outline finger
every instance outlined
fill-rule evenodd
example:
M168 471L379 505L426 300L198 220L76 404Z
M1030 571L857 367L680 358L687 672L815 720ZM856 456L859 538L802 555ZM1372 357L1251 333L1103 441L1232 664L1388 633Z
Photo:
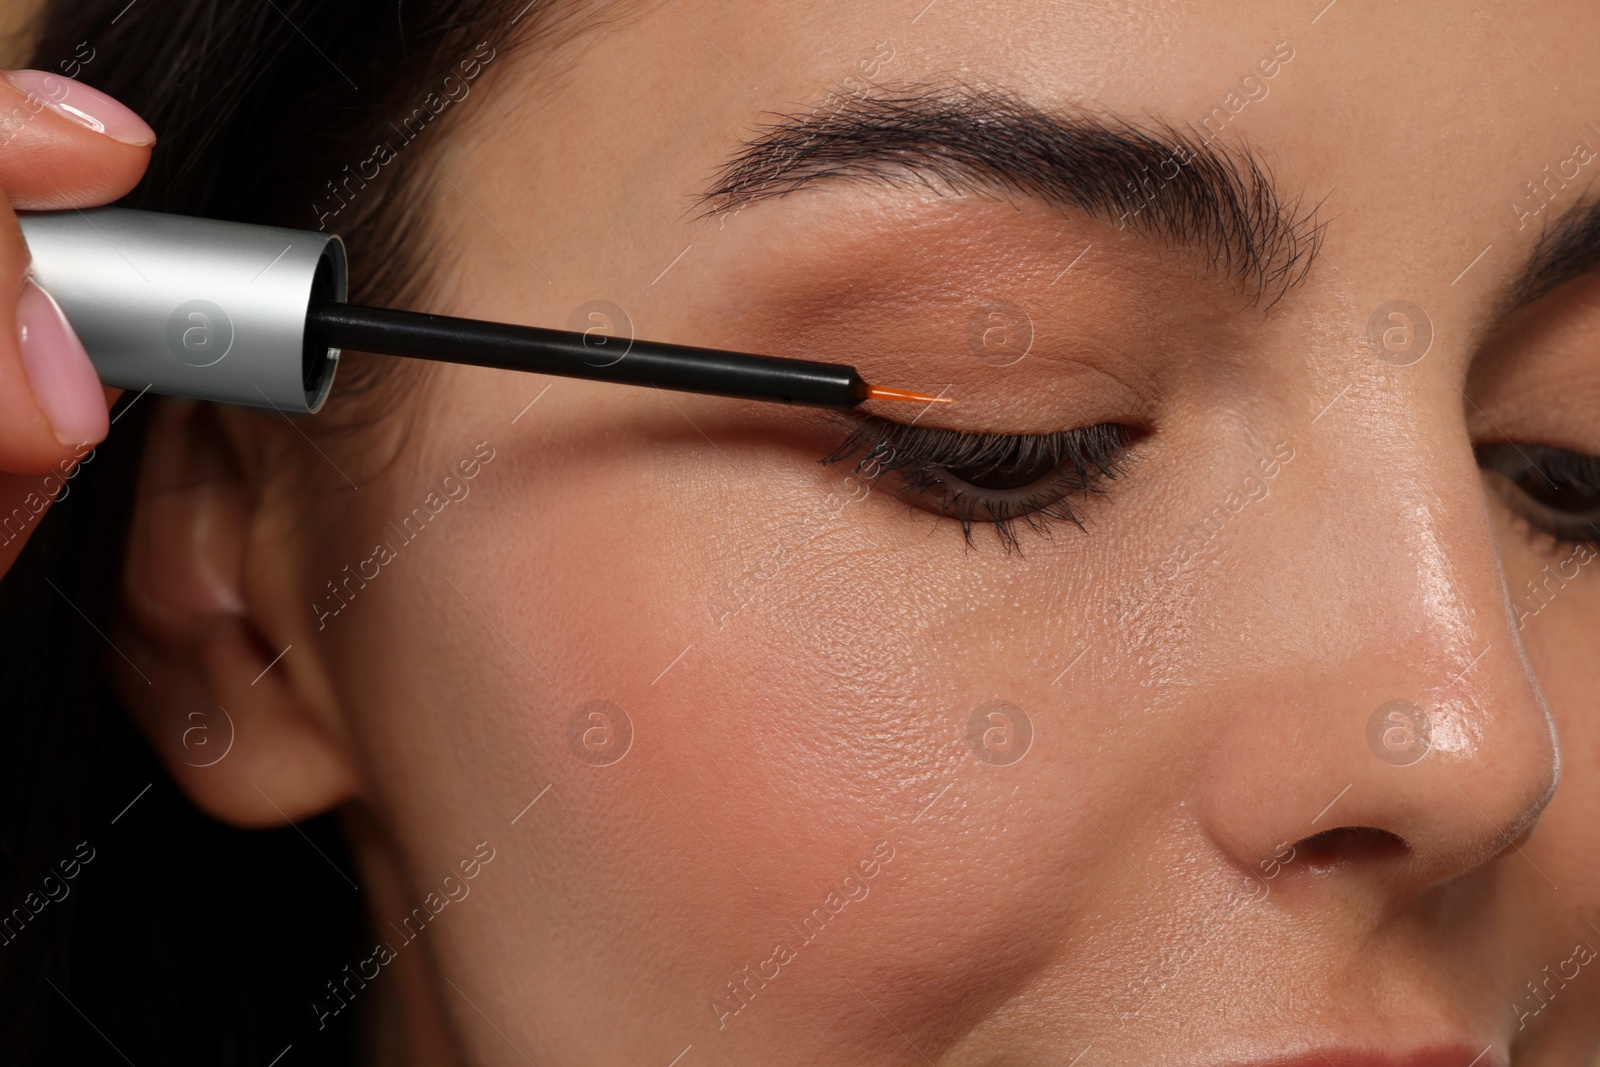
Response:
M0 471L33 475L49 471L82 446L102 441L109 429L108 400L119 394L104 389L81 343L56 301L32 280L24 280L13 289L15 304L0 307Z
M103 439L109 427L107 410L119 391L102 388L81 344L53 299L28 278L29 255L12 209L84 208L113 201L131 190L144 174L155 135L137 115L116 101L84 84L46 72L23 70L0 76L0 307L0 473L0 494L0 575L8 569L51 504L66 494L66 481L91 444Z
M85 207L111 202L130 191L144 174L155 137L149 126L121 103L83 83L39 70L8 71L0 80L0 189L17 209Z
M80 342L53 299L28 278L29 255L10 202L31 208L92 206L119 197L135 185L147 166L154 133L131 110L87 85L47 72L22 70L0 76L0 196L0 471L25 474L47 473L81 445L100 441L108 430L106 396Z

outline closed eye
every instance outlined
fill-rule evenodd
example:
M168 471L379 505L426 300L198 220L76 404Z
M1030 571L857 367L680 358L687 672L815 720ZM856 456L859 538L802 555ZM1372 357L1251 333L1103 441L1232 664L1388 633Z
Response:
M1084 498L1103 491L1103 484L1121 474L1136 431L1115 422L1035 435L973 433L899 423L875 416L850 416L859 423L834 451L820 461L825 465L856 457L855 474L873 483L888 474L894 481L897 495L918 507L958 522L967 545L972 546L975 524L992 524L1006 552L1020 549L1019 522L1047 537L1054 523L1064 521L1083 529L1080 507Z
M1536 530L1551 535L1559 544L1600 546L1600 456L1552 447L1501 442L1475 446L1476 457L1481 468L1501 475L1509 484L1508 498L1516 512Z

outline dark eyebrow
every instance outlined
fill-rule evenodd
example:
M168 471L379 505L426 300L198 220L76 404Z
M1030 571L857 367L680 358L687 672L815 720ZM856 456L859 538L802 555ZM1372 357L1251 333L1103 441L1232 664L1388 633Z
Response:
M1600 198L1576 204L1546 226L1539 238L1519 279L1510 289L1503 313L1507 314L1539 299L1566 282L1600 268Z
M1245 148L1228 148L1165 124L1144 126L1085 113L1053 114L994 89L933 86L840 97L823 109L781 116L762 126L716 173L710 188L697 199L707 215L786 195L823 179L891 184L913 180L939 193L1019 193L1082 212L1201 252L1210 270L1234 276L1253 298L1277 300L1306 277L1323 233L1310 211L1278 196L1266 168Z

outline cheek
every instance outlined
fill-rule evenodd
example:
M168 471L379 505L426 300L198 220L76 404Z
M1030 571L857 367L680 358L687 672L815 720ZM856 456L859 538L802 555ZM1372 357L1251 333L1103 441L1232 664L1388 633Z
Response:
M1042 951L1026 934L1073 896L1054 880L1023 876L1030 869L1064 870L1085 826L1059 826L1028 812L1054 804L1046 780L1074 770L1063 705L1036 664L1070 659L1069 635L1026 621L1048 611L1023 565L985 544L986 565L963 569L960 531L886 498L853 499L845 468L819 472L813 456L750 459L725 440L726 456L677 442L644 461L637 447L580 446L571 463L549 462L549 451L507 444L454 517L454 533L411 550L392 582L374 583L366 641L382 663L350 691L366 708L363 744L408 867L421 873L459 860L445 843L489 839L503 856L480 877L441 951L478 965L492 958L555 995L593 968L595 982L613 982L619 968L657 976L646 996L662 1002L660 966L683 977L665 997L696 1013L742 966L762 963L781 938L809 964L788 970L777 1018L823 1010L849 1017L838 975L872 971L884 989L919 990L916 1010L941 1011L979 976L998 990L997 960L1018 974ZM1008 722L985 744L973 710L997 699L1031 709L1022 759L1007 760ZM839 886L883 840L897 851L852 902ZM641 964L634 954L671 928L673 945ZM823 906L827 933L806 922ZM917 535L885 529L914 520Z
M526 621L529 644L550 654L551 703L542 710L541 750L555 749L563 758L553 771L640 830L597 843L620 865L688 854L696 861L683 871L686 887L727 879L728 894L717 904L719 922L745 906L754 918L823 894L868 853L885 818L914 816L926 781L948 766L953 754L924 629L928 607L909 595L889 595L859 571L866 561L854 523L863 502L846 503L843 471L820 479L798 461L791 479L779 462L763 484L713 453L616 480L610 488L591 488L584 506L594 511L556 535L548 557L563 563L520 578L538 585L525 602L556 606ZM571 717L580 706L599 698L618 705L632 729L632 750L607 767L602 753L586 753Z

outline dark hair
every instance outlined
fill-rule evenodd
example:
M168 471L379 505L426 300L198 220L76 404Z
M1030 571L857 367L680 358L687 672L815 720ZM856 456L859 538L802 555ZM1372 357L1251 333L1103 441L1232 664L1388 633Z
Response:
M282 1067L355 1061L359 1012L342 1012L319 1031L310 1003L368 945L359 896L330 865L352 868L334 815L272 832L233 830L198 812L171 782L107 682L122 560L148 402L128 396L107 442L91 453L43 518L18 562L0 584L0 694L4 739L0 749L0 1055L9 1063L267 1064L292 1044ZM417 194L452 112L433 106L484 41L499 58L535 38L542 49L577 25L572 4L555 0L274 0L264 3L187 0L57 0L42 14L30 65L91 83L134 108L159 135L147 177L122 205L314 229L323 224L346 237L351 255L352 299L401 303L419 293L409 257L430 239ZM353 359L337 382L340 396L378 389L384 377ZM378 143L413 136L375 178L350 178Z

